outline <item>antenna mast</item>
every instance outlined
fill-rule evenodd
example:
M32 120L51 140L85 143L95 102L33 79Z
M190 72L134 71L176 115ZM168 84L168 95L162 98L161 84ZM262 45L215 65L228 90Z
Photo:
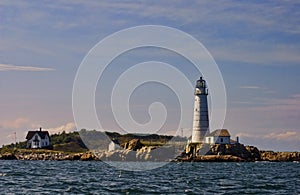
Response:
M15 131L14 133L14 138L15 144L15 148L16 150L17 140L17 135Z

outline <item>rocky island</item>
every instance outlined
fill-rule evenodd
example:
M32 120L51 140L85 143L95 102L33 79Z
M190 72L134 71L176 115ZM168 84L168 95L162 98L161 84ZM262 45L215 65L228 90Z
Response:
M185 137L150 134L128 134L122 135L118 133L106 132L101 132L94 130L87 130L83 129L79 132L67 133L63 132L59 134L50 135L47 131L41 129L34 131L29 131L26 137L27 141L11 144L0 148L0 159L13 160L91 160L114 161L150 161L159 162L164 161L187 162L210 162L214 161L237 162L269 161L273 162L300 161L300 152L277 152L260 150L254 146L246 146L240 143L238 137L236 141L231 139L230 132L226 129L220 129L210 132L209 123L209 116L207 99L208 93L206 81L201 77L196 83L194 95L194 110L192 135L189 139Z
M157 154L159 148L161 147L173 137L171 136L150 135L139 137L141 136L131 134L129 135L122 135L115 133L108 134L120 140L120 148L112 151L104 150L92 151L87 149L84 145L78 133L74 132L75 133L63 133L59 135L52 135L51 138L54 144L52 149L24 149L25 143L20 142L17 146L12 145L4 146L0 149L0 160L55 160L59 161L64 160L75 160L88 161L92 160L113 161L161 161ZM287 162L300 161L300 152L284 152L264 151L252 146L246 146L240 143L236 143L234 144L198 144L185 146L185 149L176 157L168 159L168 161L181 162L248 162L259 161L282 162ZM174 146L168 146L167 151L174 152ZM197 155L195 154L194 150L198 151ZM60 143L55 142L57 139Z

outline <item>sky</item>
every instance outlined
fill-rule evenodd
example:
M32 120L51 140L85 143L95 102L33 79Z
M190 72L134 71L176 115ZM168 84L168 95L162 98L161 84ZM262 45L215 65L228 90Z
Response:
M259 149L285 151L300 151L300 76L300 2L287 0L277 1L187 1L68 1L64 0L50 1L20 1L0 0L0 145L14 142L14 135L16 131L18 141L24 141L27 131L41 127L51 132L72 131L77 129L73 118L72 101L73 83L78 69L82 61L91 48L104 38L120 30L141 25L162 25L178 29L189 34L202 43L214 58L220 70L226 88L227 102L227 112L223 128L228 128L233 139L238 135L241 142L247 145L256 145ZM110 106L111 88L122 73L134 64L152 60L167 62L185 74L191 82L196 82L200 75L187 60L169 51L155 48L140 48L123 54L113 61L102 78L98 82L95 102L98 116L103 122L104 130L119 131L120 127L115 123ZM169 87L155 83L146 83L135 90L130 100L132 116L137 122L146 123L150 120L148 110L150 103L158 101L165 105L168 114L164 128L166 132L172 132L177 125L180 102ZM182 127L186 132L192 129L192 117L187 117L191 119ZM193 106L193 90L187 96L192 100L188 105ZM182 113L188 116L192 116L192 109L190 113Z

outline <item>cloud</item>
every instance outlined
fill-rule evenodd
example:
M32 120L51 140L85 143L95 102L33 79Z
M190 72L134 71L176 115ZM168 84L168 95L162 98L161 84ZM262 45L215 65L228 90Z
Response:
M27 126L31 123L29 119L28 118L24 118L20 117L21 118L18 118L14 120L9 121L9 120L4 121L0 122L0 127L6 129L17 129L21 128L25 126Z
M238 88L245 89L260 89L260 87L258 86L241 86Z
M263 135L255 134L243 133L243 132L236 134L236 136L241 137L248 138L261 139L270 140L287 141L300 141L300 132L289 130L287 131L274 132L267 134L261 134Z
M268 135L264 136L267 138L279 140L292 140L297 139L295 140L300 140L300 133L295 131L285 131L287 132L276 133L272 133Z
M12 14L4 9L6 11L4 16L7 20L0 28L7 28L9 32L5 40L10 40L7 44L3 44L6 51L14 42L23 43L14 46L12 50L25 46L32 50L34 49L40 54L44 49L44 52L52 53L58 49L64 47L63 52L77 50L81 53L85 52L81 42L81 47L73 46L67 47L65 43L68 39L68 37L73 38L73 31L75 34L77 30L87 29L91 34L87 37L103 34L103 36L113 32L121 28L148 23L157 23L177 27L191 34L200 40L204 40L210 50L216 59L240 62L264 64L265 65L285 65L289 63L296 64L300 63L299 48L297 41L283 45L282 41L284 37L277 39L278 34L290 34L293 36L300 31L299 24L299 13L295 9L300 3L291 1L273 2L250 2L222 1L218 2L208 1L193 1L189 2L181 1L170 2L154 1L149 2L129 1L125 2L121 1L108 2L102 1L70 1L63 0L53 3L41 3L41 6L34 6L29 3L20 2L2 1L3 6L15 7L18 8L18 12ZM23 44L24 37L32 34L32 29L38 32L47 29L48 34L52 31L63 33L66 32L68 36L61 36L64 40L53 43L52 39L46 39L42 41L39 39L36 40L40 42L47 42L47 48L41 44L34 44L34 41ZM19 41L15 41L16 37L20 37ZM95 26L101 27L101 29L95 28ZM84 36L83 33L79 36Z
M271 98L265 99L266 98L261 98L261 100L262 106L259 106L251 108L252 110L257 111L261 111L265 113L277 113L279 117L287 116L287 114L290 118L292 115L293 114L295 118L299 118L300 114L300 94L294 94L289 97L285 98L280 98L282 99L277 98L269 99Z
M67 132L65 133L71 132L76 130L76 127L74 122L69 122L69 123L56 127L44 129L45 130L49 131L50 134L60 133L64 131Z
M281 31L295 33L299 31L298 23L299 13L296 11L292 11L297 5L297 3L285 1L280 3L268 2L263 3L253 2L242 3L234 1L222 1L218 2L208 1L189 1L188 3L184 1L153 1L149 2L129 1L115 1L111 2L105 1L70 1L63 0L53 3L42 3L39 9L29 4L16 2L15 3L9 2L9 5L17 7L22 14L18 14L22 16L21 21L30 24L34 23L44 22L45 18L53 25L49 27L57 26L54 23L67 25L72 21L72 26L79 26L98 23L99 19L104 18L110 22L123 21L127 23L139 21L139 18L146 22L149 19L155 19L159 18L162 23L166 20L186 25L189 24L198 24L199 28L204 26L213 33L215 33L215 27L227 26L233 29L245 32L245 27L248 31L248 33L266 31ZM67 15L74 14L74 17L62 17L58 13L59 20L53 20L52 12L56 11L68 13ZM212 30L208 24L213 24L214 28ZM244 28L237 28L242 24ZM63 28L66 25L57 25ZM85 15L84 19L80 16ZM76 20L72 19L77 16ZM115 17L117 15L122 17Z
M252 103L247 104L243 103L245 106L232 107L227 110L226 120L224 126L230 130L233 135L239 136L244 143L260 145L261 148L278 148L279 144L287 150L291 150L287 147L295 148L299 148L300 134L299 124L300 110L300 94L295 94L285 98L281 98L267 97L256 99L258 103L256 103L251 99Z
M276 43L276 44L261 40L260 41L258 37L257 40L247 40L235 39L237 40L230 39L218 40L220 41L212 40L209 43L212 45L208 45L209 49L214 57L218 60L222 60L234 62L253 63L262 65L266 65L279 66L277 65L285 66L290 64L294 65L298 65L300 61L299 51L300 49L298 45L294 44ZM257 33L257 37L261 36Z
M31 130L38 130L39 128L44 126L39 122L35 121L25 117L20 117L12 120L6 120L0 121L0 145L5 144L9 144L13 142L14 142L15 132L17 137L17 141L24 141L28 131ZM60 133L63 131L67 132L71 132L76 130L76 127L74 122L69 122L67 123L56 127L44 128L42 129L47 131L51 134Z
M242 143L246 145L252 145L257 147L260 149L264 150L283 151L298 151L300 150L299 146L300 140L300 132L298 132L294 130L280 131L275 132L275 129L274 132L259 134L263 132L258 133L250 132L250 131L246 133L238 133L237 136L239 136Z
M20 141L24 141L26 135L28 130L31 129L36 129L36 128L41 126L41 125L37 123L30 120L29 118L25 117L18 117L18 118L11 120L4 120L0 121L0 144L9 144L15 141L14 140L15 135L17 136L17 140Z
M3 71L31 71L35 72L46 71L52 71L55 69L49 68L36 67L30 66L19 66L8 64L0 64L0 72Z
M290 97L292 98L296 98L300 99L300 94L295 94Z
M277 3L269 2L263 3L253 2L249 2L223 1L217 2L206 0L208 1L192 1L188 2L172 1L172 3L165 1L155 1L147 2L127 1L126 3L122 1L107 2L103 1L72 1L72 5L67 1L60 1L56 6L57 9L68 4L68 7L72 7L76 6L84 7L90 12L97 11L100 9L105 10L106 13L115 14L121 14L139 16L145 18L162 18L186 24L201 23L210 23L217 26L222 25L230 26L231 27L238 24L248 24L244 27L251 29L251 31L259 31L263 29L259 28L252 28L253 26L266 27L262 30L296 31L297 33L298 26L294 24L299 21L294 17L298 16L297 12L290 12L296 6L294 2L287 2ZM284 13L286 17L281 17Z

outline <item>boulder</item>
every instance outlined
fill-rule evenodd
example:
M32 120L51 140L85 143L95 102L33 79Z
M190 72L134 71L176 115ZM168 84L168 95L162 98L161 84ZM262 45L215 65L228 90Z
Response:
M266 161L279 162L283 162L290 161L288 162L296 161L300 161L300 152L283 152L265 151L261 151L261 160Z
M197 162L244 162L245 160L239 157L230 155L202 155L204 156L199 156L192 159L192 161Z
M139 149L140 149L144 146L140 141L139 139L133 139L131 140L127 143L124 145L124 149L136 151Z
M5 153L1 155L0 154L0 159L3 160L17 160L17 157L12 153Z
M195 151L197 152L193 154L187 153L185 155L181 155L180 158L181 159L191 158L192 159L195 157L200 156L215 155L222 156L227 155L236 157L238 158L233 160L241 161L239 160L242 159L246 161L256 161L261 159L261 155L259 150L256 147L252 146L245 146L242 144L237 143L235 144L214 144L212 145L208 144L204 144L198 143L200 144L192 144L188 146L187 147L186 151ZM233 159L231 157L229 160ZM208 157L211 158L213 157Z
M81 161L87 161L96 160L96 158L94 154L90 153L84 153L80 158Z
M106 158L102 158L103 160L110 161L122 161L124 160L124 156L122 151L120 150L114 150L116 151L111 151L106 154Z

